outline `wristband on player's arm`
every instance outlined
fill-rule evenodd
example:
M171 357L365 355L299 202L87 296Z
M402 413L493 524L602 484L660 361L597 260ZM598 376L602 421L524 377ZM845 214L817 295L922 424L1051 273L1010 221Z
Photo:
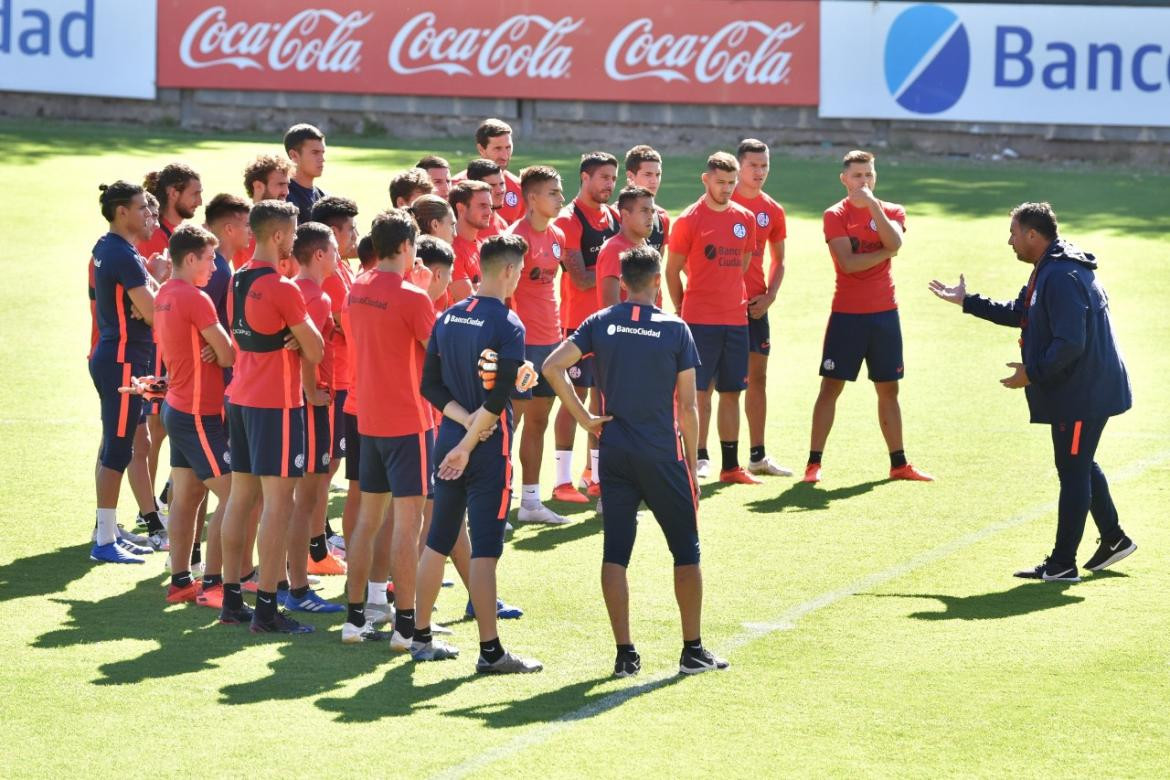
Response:
M448 403L455 400L452 394L442 381L441 366L441 360L438 354L426 354L420 386L420 391L425 399L441 412L445 409Z
M489 393L483 404L484 408L495 416L502 413L513 389L521 361L501 358L498 362L495 385Z

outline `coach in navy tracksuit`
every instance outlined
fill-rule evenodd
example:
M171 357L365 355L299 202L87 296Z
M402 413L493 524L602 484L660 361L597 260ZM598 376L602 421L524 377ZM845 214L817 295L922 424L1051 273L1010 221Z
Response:
M1126 412L1132 405L1130 382L1110 324L1108 297L1095 275L1096 259L1057 236L1057 219L1048 203L1024 203L1013 210L1009 241L1019 260L1035 266L1030 279L1014 302L998 302L967 293L963 276L954 288L934 280L929 287L938 297L961 305L964 312L1001 325L1021 328L1021 363L1008 363L1016 372L1001 382L1008 388L1025 388L1032 423L1050 424L1060 487L1058 525L1054 550L1042 565L1015 573L1019 578L1077 582L1076 553L1082 537L1087 513L1091 511L1100 535L1099 549L1084 565L1090 571L1102 570L1132 553L1137 547L1122 531L1105 476L1093 457L1108 418Z

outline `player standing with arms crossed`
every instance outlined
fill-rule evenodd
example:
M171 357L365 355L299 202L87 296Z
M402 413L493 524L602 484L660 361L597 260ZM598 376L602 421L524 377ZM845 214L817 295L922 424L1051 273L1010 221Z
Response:
M631 148L626 154L624 161L627 187L641 187L647 190L656 198L662 179L663 172L661 155L651 147L646 145L638 145ZM663 207L655 205L656 219L655 226L646 242L664 257L667 249L671 217Z
M595 272L598 309L614 305L626 299L627 295L621 284L621 256L627 251L637 246L648 246L648 241L658 223L653 195L649 190L641 187L632 186L620 191L617 206L621 221L621 232L607 239L600 248ZM655 305L661 305L660 296Z

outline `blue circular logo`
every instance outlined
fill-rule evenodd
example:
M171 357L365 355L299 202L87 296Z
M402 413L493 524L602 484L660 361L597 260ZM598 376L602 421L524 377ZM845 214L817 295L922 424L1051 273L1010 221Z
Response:
M909 111L920 114L936 114L951 108L961 97L966 87L970 68L970 46L967 31L955 13L949 9L938 5L917 5L904 10L892 23L887 36L885 48L885 76L889 91L899 105Z

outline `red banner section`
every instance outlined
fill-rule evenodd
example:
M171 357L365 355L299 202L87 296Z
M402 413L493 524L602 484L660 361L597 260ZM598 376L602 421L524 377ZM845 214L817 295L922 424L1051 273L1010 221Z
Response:
M537 1L450 0L440 3L384 3L330 0L309 3L280 0L159 0L158 87L172 87L612 101L779 105L815 105L819 97L819 2L812 0L678 0L666 3L647 0Z

